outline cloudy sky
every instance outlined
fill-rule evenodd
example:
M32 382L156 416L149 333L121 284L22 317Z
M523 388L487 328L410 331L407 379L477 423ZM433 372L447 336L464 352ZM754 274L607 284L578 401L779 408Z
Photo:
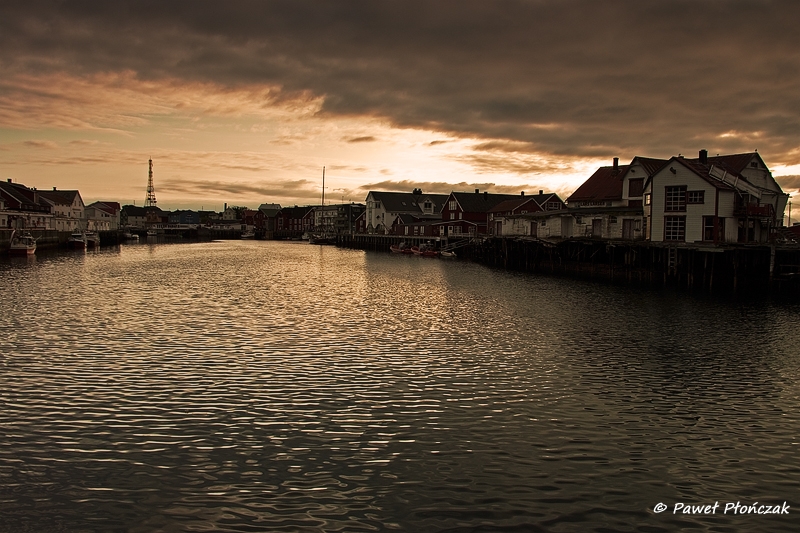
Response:
M715 154L758 151L787 193L797 194L800 179L800 2L699 0L363 1L72 1L4 0L0 8L0 176L37 188L79 188L86 202L103 199L143 205L149 157L153 157L156 193L160 207L220 209L224 203L254 207L261 203L304 204L320 202L322 170L326 166L326 201L362 201L370 189L437 192L479 189L497 192L552 190L568 196L599 165L640 156L667 158L679 154L695 157L700 148Z

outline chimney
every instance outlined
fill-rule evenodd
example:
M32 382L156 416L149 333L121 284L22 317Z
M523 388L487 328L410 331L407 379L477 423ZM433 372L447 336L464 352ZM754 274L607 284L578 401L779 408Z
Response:
M520 193L523 198L525 196L525 192L524 191L520 191L522 192Z
M58 190L57 189L54 185L53 190L54 192Z
M480 192L478 188L476 188L475 191L476 195L477 194Z
M618 170L619 166L619 159L618 157L614 157L613 160L613 168L615 171Z
M699 160L701 164L707 164L708 162L708 154L707 150L703 149L699 151Z
M487 200L488 198L488 192L486 191L484 191L484 200Z
M12 183L12 179L10 178L8 178L7 181L8 183Z
M539 190L539 195L543 195L543 190Z

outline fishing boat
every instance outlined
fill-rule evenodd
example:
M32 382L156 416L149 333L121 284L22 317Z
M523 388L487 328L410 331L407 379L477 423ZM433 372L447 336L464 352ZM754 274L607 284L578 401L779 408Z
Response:
M426 244L422 244L421 246L416 246L412 247L412 250L415 255L426 257L438 257L439 253L430 243Z
M323 233L324 234L312 234L309 240L309 244L328 245L336 245L336 238L335 236Z
M80 230L75 230L70 236L68 240L68 246L73 249L84 250L87 248L87 241L86 236L84 232Z
M393 253L408 254L413 254L413 247L408 246L408 244L404 242L400 242L402 243L391 245L389 250Z
M100 244L100 237L96 232L92 231L85 232L86 244L87 248L99 248Z
M454 258L456 257L456 253L452 251L442 251L441 250L440 255L442 258Z
M11 236L9 252L12 255L34 255L36 248L36 240L28 231L20 232L13 230Z

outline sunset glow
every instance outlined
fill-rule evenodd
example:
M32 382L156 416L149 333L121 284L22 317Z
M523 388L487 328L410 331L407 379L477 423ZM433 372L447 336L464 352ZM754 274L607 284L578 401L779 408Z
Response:
M675 2L668 11L658 2L612 2L601 6L579 2L438 3L370 3L272 2L261 4L171 4L143 11L136 3L30 3L0 7L3 75L0 86L0 177L40 188L79 189L86 202L100 199L140 204L144 200L148 158L154 159L156 192L162 207L221 209L224 203L255 206L260 203L311 204L320 202L322 166L326 167L326 198L362 202L370 189L440 192L478 188L495 192L551 190L566 197L599 166L638 155L664 158L681 153L729 153L758 150L786 191L795 194L800 184L796 82L798 56L783 54L799 40L785 25L798 6L769 3L738 4L734 11L720 3ZM729 28L746 20L749 28L769 28L755 45L720 32L691 33L694 17L718 20L725 14ZM666 46L654 35L680 35L679 45ZM646 30L632 22L645 18L653 23ZM626 28L625 39L611 38Z

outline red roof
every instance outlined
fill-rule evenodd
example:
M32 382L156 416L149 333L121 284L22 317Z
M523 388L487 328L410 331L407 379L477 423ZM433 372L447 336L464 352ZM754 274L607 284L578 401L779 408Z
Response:
M596 201L621 200L623 195L623 177L631 165L623 165L615 167L611 166L601 167L574 192L567 200L568 203L578 201Z

